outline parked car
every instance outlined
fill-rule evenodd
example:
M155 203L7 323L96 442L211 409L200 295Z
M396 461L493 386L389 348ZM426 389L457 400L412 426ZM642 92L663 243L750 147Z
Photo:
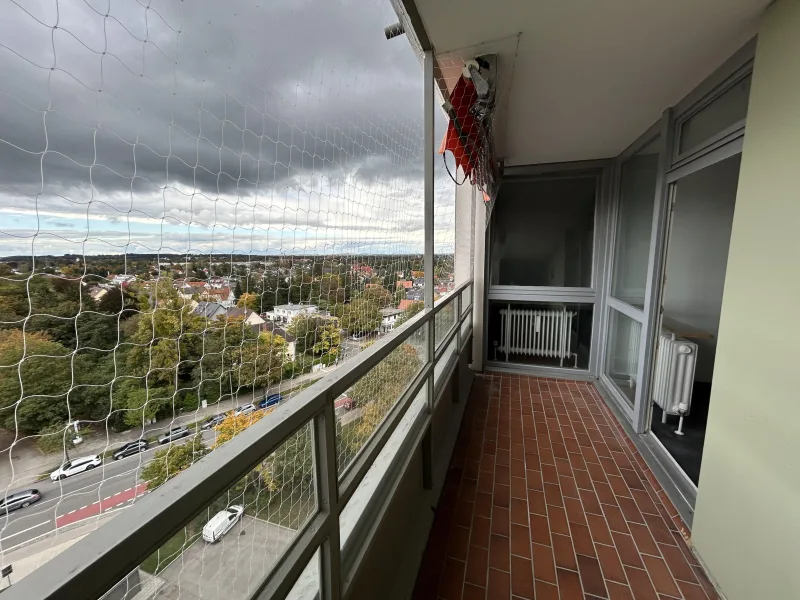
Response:
M243 405L239 407L235 410L234 415L235 416L245 415L253 413L256 409L254 404L249 403Z
M234 527L237 522L241 520L244 509L238 505L233 505L224 510L219 512L207 522L202 531L203 539L209 543L215 543Z
M264 409L268 407L274 406L280 403L283 399L282 394L272 394L265 397L259 404L259 409Z
M102 464L102 458L98 455L92 455L74 459L63 464L56 470L50 474L50 479L54 482L58 480L63 479L94 468Z
M205 421L201 426L201 430L206 430L214 427L223 421L227 416L223 414L216 414Z
M158 438L159 443L163 445L172 441L186 437L191 435L191 431L187 428L183 426L177 426L179 427L174 427L167 431Z
M24 508L36 502L41 499L41 493L36 489L30 489L10 494L4 498L0 498L0 513L7 513L20 508Z
M125 457L145 451L150 447L147 441L140 439L135 441L127 443L118 449L113 453L113 460L119 460Z

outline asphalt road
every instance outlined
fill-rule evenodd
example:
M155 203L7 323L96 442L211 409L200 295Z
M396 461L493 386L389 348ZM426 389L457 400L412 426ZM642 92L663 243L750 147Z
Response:
M40 501L26 508L22 508L0 517L0 547L4 550L74 521L89 517L125 505L144 492L145 488L138 476L141 468L151 460L155 451L166 446L153 445L148 451L116 461L109 458L99 467L56 482L47 479L30 486L39 490L43 497ZM203 433L203 439L210 446L217 432L210 430ZM183 443L191 438L186 438L177 443Z
M7 515L0 515L0 550L5 551L12 547L75 521L85 519L116 508L122 508L146 492L146 487L138 476L143 466L152 459L155 450L166 446L153 445L148 451L116 461L108 457L101 466L53 483L49 478L39 482L9 490L9 493L32 488L38 489L42 496L41 500L31 506L14 511ZM208 448L213 444L216 432L212 429L202 433ZM240 397L237 404L245 404L251 399ZM184 443L192 438L185 438L174 443ZM286 400L295 394L291 393L285 394ZM313 379L310 373L305 379ZM294 386L301 382L294 380Z

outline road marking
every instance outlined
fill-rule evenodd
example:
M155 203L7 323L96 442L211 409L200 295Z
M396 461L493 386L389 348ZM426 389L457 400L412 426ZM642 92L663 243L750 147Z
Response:
M88 508L86 507L90 505L85 505L83 506L78 509L75 510L82 510L86 508Z
M108 496L103 498L104 501L107 500L111 499L113 496ZM116 493L115 495L117 495Z
M132 489L134 488L130 487L126 489L125 488L124 492L127 492L131 490ZM122 493L121 491L120 493Z
M27 532L37 528L51 523L49 519L48 521L40 523L31 527L10 535L4 536L3 535L2 540L6 540L19 535Z

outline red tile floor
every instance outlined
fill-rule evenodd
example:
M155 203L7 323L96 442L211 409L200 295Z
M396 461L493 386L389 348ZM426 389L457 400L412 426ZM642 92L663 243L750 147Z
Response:
M683 522L629 439L591 383L495 374L476 378L418 578L414 595L417 600L530 599L542 600L559 599L715 599L719 598L683 539Z

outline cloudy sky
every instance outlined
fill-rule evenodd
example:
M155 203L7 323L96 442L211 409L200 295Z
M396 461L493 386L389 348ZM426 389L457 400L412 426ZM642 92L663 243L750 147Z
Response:
M2 5L0 16L0 255L131 252L264 253L419 252L422 248L422 69L405 36L387 42L382 29L396 20L388 0L194 0L185 3L172 0L36 0ZM453 250L453 185L437 157L437 251ZM444 118L437 112L437 136L444 132Z

